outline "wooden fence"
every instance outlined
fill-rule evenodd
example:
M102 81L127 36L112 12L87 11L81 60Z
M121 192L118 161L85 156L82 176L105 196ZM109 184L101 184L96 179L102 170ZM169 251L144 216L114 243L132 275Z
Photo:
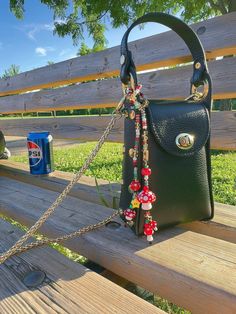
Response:
M121 86L119 78L111 78L119 74L119 46L100 52L50 65L20 74L15 76L0 80L0 114L35 112L43 112L61 110L95 108L114 107L122 95ZM182 40L174 32L171 31L135 41L130 44L138 70L152 70L151 72L140 74L139 79L144 85L143 92L148 98L171 99L180 99L188 96L189 88L189 81L192 71L192 65L165 69L168 67L189 62L191 58L189 51ZM216 61L216 58L236 54L236 14L235 12L192 25L193 29L197 32L202 42L209 60L209 67L213 80L213 95L214 99L236 98L236 57L222 58ZM6 135L17 135L26 136L29 131L46 129L52 132L53 136L57 138L92 140L97 140L108 122L109 117L103 116L101 117L91 117L11 119L1 120L1 128ZM212 149L236 149L236 112L212 112ZM121 119L113 131L109 139L113 141L122 141L123 135L123 122Z

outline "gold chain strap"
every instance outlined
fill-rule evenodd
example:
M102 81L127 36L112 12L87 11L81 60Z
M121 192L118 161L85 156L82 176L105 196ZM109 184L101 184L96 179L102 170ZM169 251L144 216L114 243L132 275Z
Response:
M112 114L112 117L108 125L100 139L95 147L87 158L80 170L74 175L71 181L53 203L43 214L38 220L17 242L7 251L0 256L0 264L4 263L8 258L14 255L42 245L51 243L55 242L58 243L78 236L101 227L105 225L112 219L119 214L119 210L116 210L113 214L106 218L102 221L96 224L90 225L72 233L53 239L47 238L33 242L24 246L23 247L23 243L27 241L43 224L55 210L63 201L85 171L86 171L90 164L96 156L102 146L110 133L114 126L116 121L121 117L120 109L122 108L125 99L125 95L120 101L115 110Z

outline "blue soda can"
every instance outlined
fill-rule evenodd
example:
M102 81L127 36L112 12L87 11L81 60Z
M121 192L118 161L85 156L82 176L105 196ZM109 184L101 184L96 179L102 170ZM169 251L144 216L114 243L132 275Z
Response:
M29 159L30 171L31 174L35 175L39 175L48 174L54 171L53 155L53 139L49 132L44 131L46 132L30 132L27 138L27 143Z

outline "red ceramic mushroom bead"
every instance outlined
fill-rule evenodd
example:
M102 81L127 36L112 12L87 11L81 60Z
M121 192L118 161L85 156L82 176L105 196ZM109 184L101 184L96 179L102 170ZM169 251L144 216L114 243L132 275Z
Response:
M139 202L142 203L153 203L156 199L156 198L155 194L151 191L145 191L145 189L144 189L139 193L138 193L137 197Z
M125 210L124 211L124 215L126 219L126 220L130 221L136 217L136 211L130 208L129 208Z
M156 201L156 194L155 196L154 192L150 191L148 192L149 194L149 201L152 203Z
M149 224L145 224L144 229L144 234L147 236L149 236L153 234L154 232L152 228Z
M130 183L129 188L131 191L136 191L140 190L141 186L140 182L136 180L134 180Z
M153 220L148 224L150 225L153 230L154 228L154 231L157 231L158 227L157 229L157 222Z

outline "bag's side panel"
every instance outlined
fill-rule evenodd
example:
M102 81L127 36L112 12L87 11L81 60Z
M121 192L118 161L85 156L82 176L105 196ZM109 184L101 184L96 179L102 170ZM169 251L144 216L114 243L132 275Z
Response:
M6 145L4 136L1 130L0 132L0 158L4 153L5 147Z

